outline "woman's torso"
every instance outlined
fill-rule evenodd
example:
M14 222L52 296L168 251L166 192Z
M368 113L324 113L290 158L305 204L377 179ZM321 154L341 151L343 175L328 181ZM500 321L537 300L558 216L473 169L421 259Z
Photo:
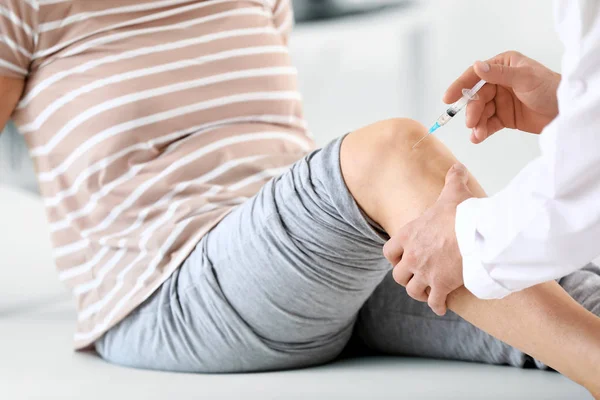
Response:
M120 0L76 1L40 0L34 30L37 36L25 92L14 117L29 146L47 208L59 275L75 292L78 309L77 347L85 346L147 298L185 258L203 235L234 207L252 195L267 181L314 146L306 134L293 68L272 9L268 1ZM275 12L280 15L289 4L283 4Z

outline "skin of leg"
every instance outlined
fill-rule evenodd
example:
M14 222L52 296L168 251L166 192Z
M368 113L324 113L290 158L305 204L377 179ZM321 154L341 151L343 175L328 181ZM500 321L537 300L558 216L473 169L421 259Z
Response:
M428 132L426 128L417 122L409 119L392 119L367 126L348 135L343 142L341 152L341 169L348 188L363 211L391 235L405 224L417 217L436 201L443 187L447 171L457 161L450 151L436 138L431 136L412 149L413 144ZM548 282L511 295L501 300L486 301L478 299L463 287L452 293L447 302L450 309L472 324L514 347L545 363L586 388L600 400L600 319L578 304L556 282ZM476 197L484 197L485 193L474 177L470 176L468 186Z

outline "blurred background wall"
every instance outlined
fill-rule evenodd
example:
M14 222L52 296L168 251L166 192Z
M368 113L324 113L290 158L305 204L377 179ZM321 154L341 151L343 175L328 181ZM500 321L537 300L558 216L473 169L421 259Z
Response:
M448 84L477 59L485 59L505 50L514 49L535 58L556 70L560 70L561 45L553 29L552 1L546 0L432 0L415 1L393 0L293 0L299 17L290 45L293 58L298 68L300 88L305 102L305 112L311 131L320 145L348 131L381 119L396 117L411 117L429 126L444 109L440 98ZM469 132L464 126L464 113L437 134L475 174L490 194L500 189L538 152L535 137L511 131L503 132L485 143L475 146L468 141ZM8 143L8 134L0 138L0 184L12 184L32 190L36 188L32 167L20 141ZM372 11L385 3L393 6Z
M554 30L552 0L485 0L430 0L432 1L403 2L404 6L335 20L298 24L290 46L299 71L300 86L305 100L305 111L309 125L320 145L347 131L378 120L397 116L412 117L430 126L444 109L441 97L448 85L476 60L489 58L503 51L514 49L540 61L555 70L560 70L562 46ZM506 131L479 145L470 144L463 113L436 134L471 170L490 194L498 191L530 160L538 154L537 137L513 131Z

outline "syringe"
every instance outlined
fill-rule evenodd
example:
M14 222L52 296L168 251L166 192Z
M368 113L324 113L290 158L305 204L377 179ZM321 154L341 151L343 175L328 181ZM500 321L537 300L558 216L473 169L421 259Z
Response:
M472 100L477 100L477 92L485 85L486 81L480 80L473 88L469 89L463 89L462 92L463 96L459 100L454 103L439 117L435 123L429 130L427 134L416 143L413 147L415 147L432 133L442 126L446 124L459 112Z

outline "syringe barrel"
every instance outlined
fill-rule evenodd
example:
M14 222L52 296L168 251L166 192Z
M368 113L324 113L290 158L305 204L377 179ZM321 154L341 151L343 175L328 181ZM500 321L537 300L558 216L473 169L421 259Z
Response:
M438 118L436 122L440 125L438 126L443 126L452 119L452 116L445 112Z
M487 82L484 80L480 80L475 86L468 91L469 93L469 97L473 97ZM464 95L464 90L463 93Z
M450 106L447 112L450 114L454 113L455 114L461 111L468 103L471 99L466 96L464 96Z
M439 126L442 126L446 124L472 100L478 99L477 92L484 86L486 82L484 80L480 80L472 89L462 89L463 96L457 101L450 106L436 121Z

